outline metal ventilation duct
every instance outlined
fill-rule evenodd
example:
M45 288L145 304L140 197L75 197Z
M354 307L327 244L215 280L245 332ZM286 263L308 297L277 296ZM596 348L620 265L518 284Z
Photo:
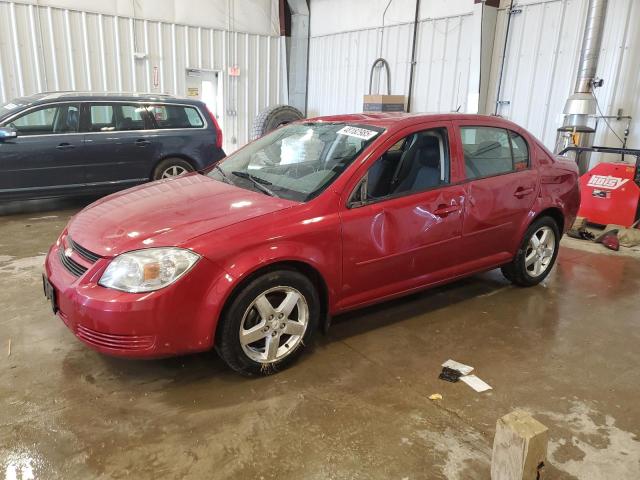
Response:
M564 109L565 119L563 127L559 128L558 149L568 146L566 139L567 132L572 132L577 134L575 142L581 146L591 146L594 130L589 124L589 116L596 114L596 103L593 94L593 81L595 77L601 45L606 11L608 0L589 0L586 22L580 55L580 60L573 94L568 98ZM589 159L586 155L579 161L581 173L588 168Z
M607 4L607 0L590 0L588 7L587 21L583 38L579 67L574 93L590 93L592 90L591 82L595 77L601 44L606 10Z
M596 114L596 105L592 93L593 88L592 83L595 77L602 39L602 35L607 4L607 0L589 0L586 24L582 43L579 66L573 95L570 96L565 105L564 113L569 116L564 126L586 126L589 115Z

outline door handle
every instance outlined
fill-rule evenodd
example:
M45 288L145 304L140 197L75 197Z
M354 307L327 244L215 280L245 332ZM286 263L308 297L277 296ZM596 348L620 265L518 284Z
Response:
M452 205L440 204L437 209L433 212L436 215L441 217L445 217L452 213L453 213L459 210L459 206L456 204Z
M61 150L66 150L75 148L75 146L69 143L63 142L65 143L61 143L55 148Z
M134 142L137 146L144 147L150 144L150 141L145 139L138 139Z
M514 192L514 196L518 198L522 198L525 196L529 195L534 192L534 188L532 187L520 187Z

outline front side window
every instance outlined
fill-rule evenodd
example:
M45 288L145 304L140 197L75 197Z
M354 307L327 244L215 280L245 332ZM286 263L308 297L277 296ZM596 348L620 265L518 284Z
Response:
M146 121L147 114L146 110L142 105L135 105L121 104L116 107L116 129L120 131L135 130L142 130L148 128Z
M494 176L528 168L528 149L525 141L520 135L502 128L486 127L461 127L460 131L464 152L466 176L470 179Z
M158 128L163 129L188 128L203 128L204 122L198 110L194 107L175 105L170 105L152 105L147 108L154 119Z
M449 183L449 169L450 162L448 137L446 128L437 128L414 133L404 138L395 144L370 167L364 180L352 198L352 202L369 202L416 193L438 187Z
M48 106L33 110L10 121L6 125L16 130L20 136L73 133L78 132L79 114L79 110L77 105L63 104L65 105Z
M213 178L267 194L302 202L310 200L326 189L383 130L377 127L350 125L339 122L310 122L284 126L251 143L222 161L208 175Z

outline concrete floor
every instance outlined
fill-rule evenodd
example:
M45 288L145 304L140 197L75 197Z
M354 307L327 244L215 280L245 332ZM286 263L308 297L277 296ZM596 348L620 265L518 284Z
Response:
M337 318L328 336L321 336L312 354L306 355L291 369L271 377L249 380L229 372L214 352L160 361L126 361L104 357L83 346L51 312L42 294L40 275L44 254L71 215L82 207L83 201L15 203L2 207L0 220L0 478L67 478L416 479L488 479L495 420L516 408L525 409L550 428L548 479L640 479L640 260L625 255L587 252L576 242L562 248L557 266L545 284L528 290L509 286L497 271ZM450 384L437 379L441 363L450 358L469 364L495 389L481 395L462 383ZM432 393L441 393L443 401L428 400Z

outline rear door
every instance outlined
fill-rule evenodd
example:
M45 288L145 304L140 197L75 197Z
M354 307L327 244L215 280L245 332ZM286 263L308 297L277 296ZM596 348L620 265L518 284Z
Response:
M216 133L210 124L210 119L206 118L203 111L195 105L169 104L149 104L148 109L159 134L155 139L158 143L158 148L162 153L163 158L174 156L186 159L191 162L195 169L201 169L220 159L223 154L221 150L215 146L216 140Z
M92 102L83 104L82 115L82 127L85 132L86 164L85 182L95 184L105 183L126 185L148 181L158 155L154 140L155 132L151 129L152 123L144 105L124 102Z
M0 193L8 195L64 191L83 183L83 135L78 133L79 115L79 105L75 103L61 103L36 107L8 119L1 125L15 129L19 133L17 138L0 142Z
M467 201L465 206L461 255L461 260L474 262L476 267L488 266L511 258L519 229L532 207L538 193L539 185L537 170L531 164L528 145L524 137L514 131L502 128L475 125L470 122L457 122L457 133L464 155Z

